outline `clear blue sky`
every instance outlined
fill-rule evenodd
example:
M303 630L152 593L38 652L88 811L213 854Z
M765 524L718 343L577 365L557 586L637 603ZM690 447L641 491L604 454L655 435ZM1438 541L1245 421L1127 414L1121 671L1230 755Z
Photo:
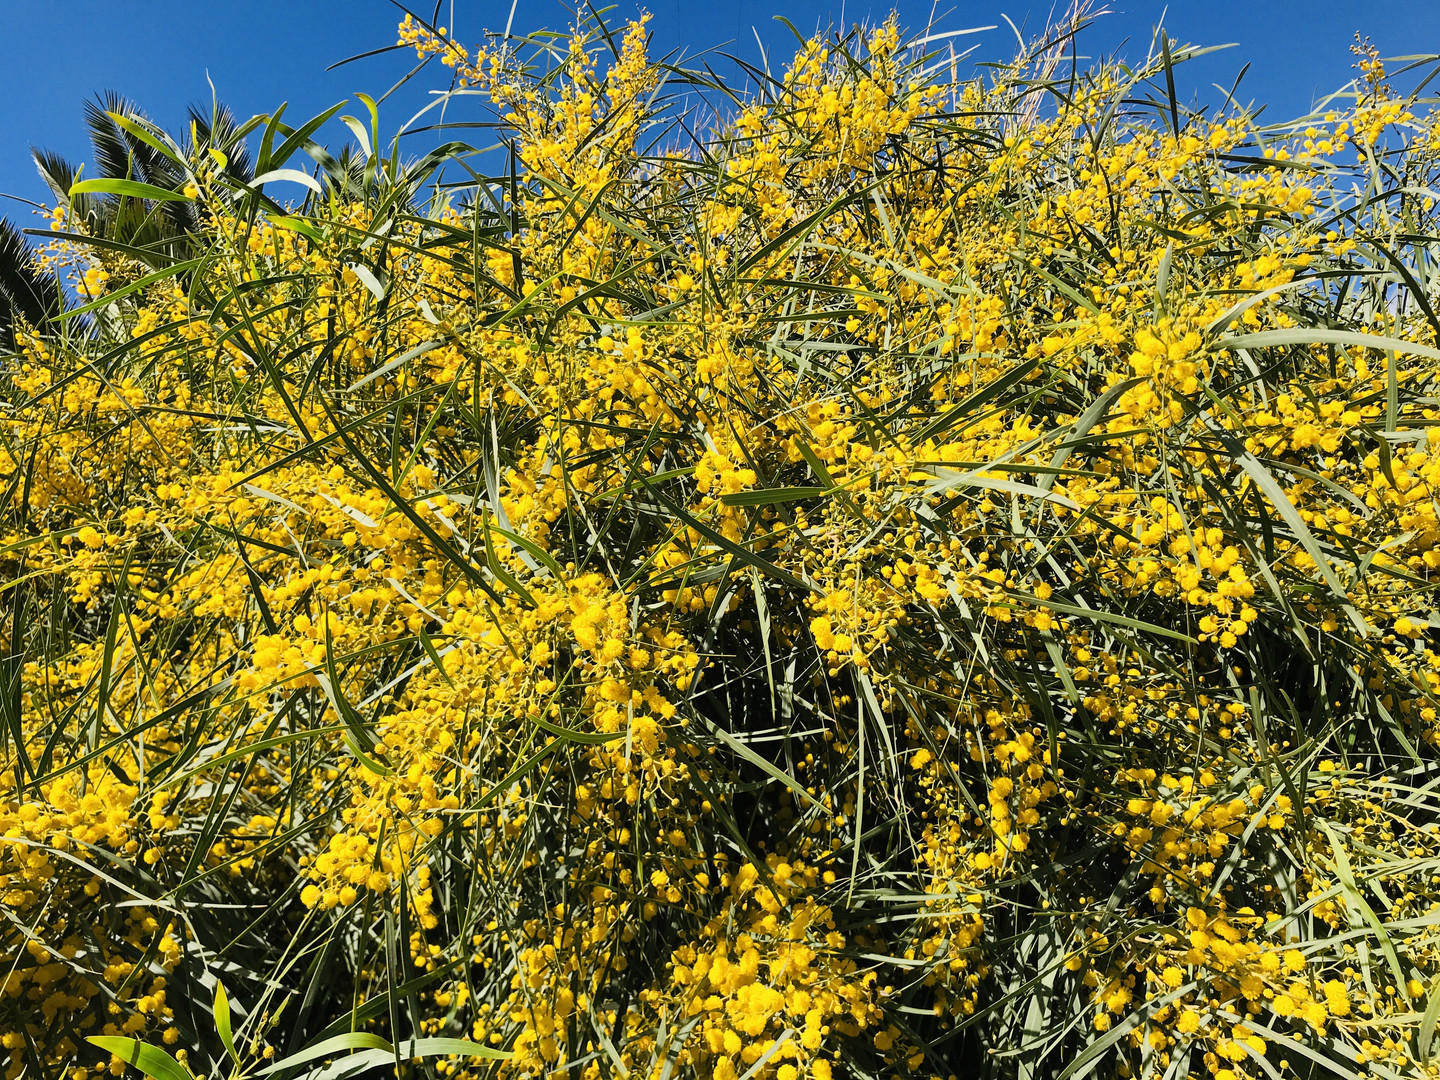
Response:
M401 9L386 0L5 0L0 3L0 36L10 57L0 108L0 193L39 201L49 198L28 157L31 144L59 151L77 162L89 158L80 103L97 91L114 88L138 102L152 118L176 132L184 131L186 104L210 100L210 84L242 119L289 102L286 118L296 123L361 90L379 96L411 67L413 53L392 52L326 72L326 67L349 56L393 44ZM1246 62L1252 65L1238 97L1272 105L1267 116L1290 119L1353 77L1350 45L1357 30L1370 36L1386 56L1440 52L1440 0L1398 0L1372 5L1335 0L1109 0L1112 11L1081 36L1081 55L1143 56L1161 18L1173 39L1196 44L1236 44L1176 69L1181 98L1216 98L1213 82L1229 85ZM788 61L794 38L773 16L784 15L804 33L823 23L881 18L893 5L877 0L651 0L655 51L721 49L758 61L757 31L776 68ZM943 31L994 24L999 28L959 40L979 46L975 58L1005 59L1014 53L1015 34L1000 16L1007 15L1029 35L1041 29L1051 9L1050 0L973 0L952 5L895 0L905 26L922 26L935 14ZM488 28L503 29L511 9L507 0L445 0L440 20L470 45ZM435 65L384 104L381 122L391 131L428 101L426 90L441 87L448 70ZM554 0L519 0L514 29L564 28L573 18ZM28 206L0 198L0 212L25 225L32 224ZM632 0L616 7L608 19L621 20L637 11ZM428 16L434 0L420 0L415 8Z

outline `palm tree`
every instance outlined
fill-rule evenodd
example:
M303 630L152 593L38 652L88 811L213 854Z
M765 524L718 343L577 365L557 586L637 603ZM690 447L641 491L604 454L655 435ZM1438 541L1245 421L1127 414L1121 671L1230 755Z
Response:
M21 232L6 219L0 218L0 349L14 351L16 323L22 320L32 328L38 328L64 311L64 299L59 280L55 274L38 266L32 250Z
M61 205L67 206L91 235L126 245L144 262L161 266L185 254L187 236L199 231L201 224L197 205L189 201L150 202L133 196L69 194L81 171L57 153L31 147L39 173ZM136 104L114 91L106 91L84 104L97 178L135 180L170 191L181 192L190 181L189 171L117 122L116 115L153 130L160 130ZM193 105L189 108L190 131L183 143L184 158L194 162L214 149L224 156L223 174L243 184L252 180L252 167L242 131L227 106L215 102L207 113Z
M89 235L121 246L142 262L158 268L185 257L202 223L196 203L188 201L153 202L129 196L70 193L82 171L57 153L32 147L32 155L40 174L60 205L67 207ZM116 114L149 129L159 130L132 101L110 90L83 104L98 178L135 180L171 191L182 191L191 179L187 170L115 121ZM6 219L0 217L0 349L13 350L16 321L21 318L37 331L66 309L65 294L55 273L39 269L22 232ZM245 184L254 177L243 131L226 105L214 103L206 112L194 104L189 108L190 132L182 145L184 159L197 162L213 149L223 155L225 176Z

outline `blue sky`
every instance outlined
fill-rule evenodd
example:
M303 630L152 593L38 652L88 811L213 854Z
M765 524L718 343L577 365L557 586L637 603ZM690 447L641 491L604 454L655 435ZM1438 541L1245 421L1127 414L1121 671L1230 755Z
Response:
M394 52L326 71L335 61L393 43L401 8L387 0L5 0L0 5L0 36L10 56L5 92L0 95L0 194L39 201L49 198L28 157L30 144L56 150L79 162L88 157L80 103L99 90L116 89L139 103L153 119L177 132L184 130L186 104L210 101L211 87L243 118L290 102L285 117L295 123L361 91L379 96L410 69L414 54ZM1440 1L1396 0L1373 7L1335 0L1181 0L1168 5L1154 0L1110 0L1109 13L1080 37L1081 55L1142 57L1161 19L1173 39L1196 44L1236 46L1178 67L1177 85L1181 98L1215 99L1247 62L1251 65L1237 97L1271 104L1267 116L1282 120L1306 112L1314 101L1352 78L1350 45L1357 30L1369 35L1386 56L1440 53ZM977 47L974 59L1004 59L1013 54L1016 40L1002 13L1030 34L1039 32L1052 8L1048 0L975 0L952 5L882 0L650 0L655 51L723 49L755 63L763 41L773 67L783 67L795 40L774 16L783 15L805 33L824 23L882 18L894 5L906 27L923 26L934 14L942 31L994 25L998 28L958 40ZM503 29L512 8L503 0L445 0L440 20L470 45L488 28ZM382 124L391 131L423 106L448 71L435 66L414 79L382 106ZM565 28L574 17L554 0L519 0L514 29ZM29 206L0 198L0 213L30 225ZM622 20L637 10L632 1L615 7L609 19ZM434 0L422 0L417 9L429 15ZM346 131L327 129L337 141Z

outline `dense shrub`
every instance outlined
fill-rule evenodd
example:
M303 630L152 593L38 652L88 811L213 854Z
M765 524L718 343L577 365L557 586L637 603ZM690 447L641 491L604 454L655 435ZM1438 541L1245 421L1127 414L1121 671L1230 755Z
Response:
M504 1077L1285 1076L1432 1075L1440 857L1435 811L1440 477L1434 131L1365 50L1354 95L1293 127L1262 128L1243 110L1185 111L1163 87L1187 51L1162 40L1146 63L1071 70L1068 31L985 78L958 73L944 40L905 43L894 25L804 43L785 75L729 102L713 77L647 60L643 24L476 53L408 18L400 40L454 69L450 117L494 104L504 167L453 143L412 165L384 149L378 119L354 121L359 147L336 159L275 116L252 121L256 183L131 114L121 126L189 178L183 190L103 179L76 193L150 210L192 203L202 225L170 259L92 236L62 202L45 261L75 275L82 308L17 333L3 372L4 744L0 1027L12 1077L123 1071L84 1036L127 1036L168 1048L196 1072L246 1071L338 1035L352 1065ZM318 163L301 207L259 193L304 151Z

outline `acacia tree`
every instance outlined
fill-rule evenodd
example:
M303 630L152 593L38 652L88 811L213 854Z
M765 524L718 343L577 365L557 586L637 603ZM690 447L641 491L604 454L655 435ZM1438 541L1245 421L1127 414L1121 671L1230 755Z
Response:
M770 1078L1125 1076L1402 1076L1428 1058L1440 1009L1436 813L1440 455L1427 434L1440 415L1435 132L1366 52L1350 109L1268 129L1241 110L1186 110L1168 89L1186 50L1162 38L1141 65L1066 69L1070 25L1008 67L971 79L893 25L801 42L792 65L706 131L686 109L725 91L712 76L649 62L643 23L473 51L409 18L400 41L454 70L454 107L489 101L512 153L503 174L420 191L443 162L448 182L477 159L456 145L406 165L370 101L348 158L307 142L330 113L294 128L256 117L255 181L242 184L144 127L147 145L193 176L197 258L111 289L94 335L18 335L4 384L6 624L0 867L6 882L0 1041L32 1070L107 1067L281 1073L401 1068L449 1076ZM303 204L283 207L255 188L302 151L317 164Z

